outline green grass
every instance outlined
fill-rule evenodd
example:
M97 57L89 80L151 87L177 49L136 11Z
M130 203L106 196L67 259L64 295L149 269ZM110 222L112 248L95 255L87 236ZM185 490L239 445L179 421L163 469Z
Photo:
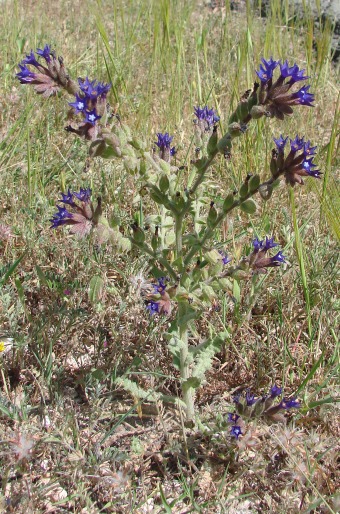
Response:
M330 59L331 26L327 24L317 33L307 12L304 20L294 17L290 3L272 0L271 16L261 20L249 1L242 12L233 12L227 2L214 10L206 3L189 0L128 0L88 2L61 0L48 9L43 1L25 3L7 0L1 4L0 39L3 54L0 63L0 223L10 227L14 237L0 242L0 336L13 338L15 347L0 360L1 476L0 510L11 512L4 502L10 500L14 512L140 513L149 512L238 512L249 507L265 512L336 512L338 508L336 462L339 413L339 302L338 295L339 191L339 122L338 71ZM197 338L224 331L230 334L197 396L199 434L186 430L176 404L151 400L154 390L166 398L179 396L177 372L173 368L164 335L169 321L149 319L142 303L134 298L129 279L148 265L135 251L121 254L113 247L94 248L91 240L79 240L63 231L50 231L49 224L60 189L90 187L102 197L106 216L127 233L136 213L145 217L153 213L150 200L135 201L139 192L133 177L126 173L119 161L92 160L86 170L87 144L66 133L67 111L65 95L45 100L15 80L17 65L27 52L50 42L72 75L113 82L108 101L128 126L151 147L157 132L171 132L178 151L175 164L188 166L181 171L179 187L185 185L191 171L193 106L206 103L220 112L220 134L226 129L229 115L243 92L251 87L261 56L287 59L307 69L316 99L315 109L296 109L289 121L261 120L251 125L245 136L233 146L232 161L217 160L212 170L207 202L240 186L248 171L267 176L273 137L303 135L318 146L317 163L323 173L321 181L307 180L305 186L291 191L281 185L268 203L260 204L256 217L237 213L216 237L237 261L255 236L276 235L289 261L287 268L261 277L256 284L235 284L230 294L219 296L220 311L207 308L197 326ZM275 381L283 384L287 394L298 395L303 405L285 425L259 423L254 428L254 451L230 444L222 421L232 406L232 392L242 385L260 396ZM32 442L33 452L27 451L28 460L16 458L22 440L9 444L21 432Z

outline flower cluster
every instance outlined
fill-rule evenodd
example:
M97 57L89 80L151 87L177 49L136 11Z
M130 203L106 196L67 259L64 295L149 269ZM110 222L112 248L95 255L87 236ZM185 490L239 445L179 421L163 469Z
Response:
M160 314L170 315L172 310L170 298L169 294L166 290L167 284L166 285L167 279L164 277L158 279L157 284L151 284L153 291L151 294L147 295L146 303L146 307L151 315L153 315L157 313Z
M75 101L68 104L77 112L75 113L82 115L83 120L76 128L71 125L65 128L69 132L73 132L80 136L92 141L97 138L99 129L96 124L97 121L103 117L106 117L107 109L106 97L108 92L111 87L111 84L105 84L95 80L91 81L86 76L85 80L78 79L79 91L75 96Z
M249 257L248 260L250 267L253 269L254 273L267 273L266 268L271 267L275 267L279 266L283 263L285 263L285 257L280 250L278 253L276 253L273 257L269 257L265 254L271 249L278 246L278 244L274 242L274 238L270 238L266 237L266 239L261 241L256 238L253 242L253 251Z
M245 396L237 395L233 398L237 413L228 413L227 417L227 421L232 424L234 429L241 426L240 415L251 419L263 416L274 421L283 421L284 419L282 412L294 408L299 408L300 404L298 400L294 398L283 398L279 403L274 404L276 398L280 397L283 391L281 387L274 385L268 394L257 398L247 390ZM232 435L236 435L233 431Z
M167 162L170 162L172 156L174 156L176 152L176 148L171 146L172 141L174 136L170 136L167 132L163 134L161 133L157 133L157 140L155 143L159 150L159 158Z
M264 114L283 120L285 115L290 115L294 112L292 106L297 105L313 106L314 95L308 92L311 86L305 84L297 91L293 92L292 87L297 83L310 78L304 75L305 70L300 70L297 63L290 67L287 60L283 63L272 59L266 60L262 57L259 71L256 72L261 82L258 97L260 106L265 106ZM279 67L280 69L280 75L274 83L273 76L274 70ZM258 106L254 106L254 112L259 112Z
M287 156L284 155L285 149L288 139L288 137L284 138L282 135L277 139L273 138L277 148L272 152L271 169L274 178L284 174L287 183L293 186L297 183L303 185L303 181L302 177L306 177L310 176L316 178L320 178L321 174L320 170L314 168L318 167L313 163L313 159L316 152L316 146L313 147L310 141L304 141L304 138L300 138L297 135L294 140L290 139L290 150Z
M36 50L36 55L32 50L19 65L20 71L16 76L21 84L32 84L36 92L44 97L48 97L56 94L61 88L65 89L71 94L75 94L79 91L79 87L67 74L61 57L56 57L55 53L51 50L50 46L46 44L44 48ZM42 63L37 59L41 58L46 62Z
M64 206L57 205L58 212L54 214L51 220L52 225L51 228L57 228L66 225L70 226L71 233L77 234L80 236L84 236L88 234L94 226L98 223L98 219L101 213L101 199L98 197L98 204L95 210L90 197L92 193L91 189L83 189L81 188L79 192L71 192L70 190L65 194L62 193L62 198L57 202L64 204Z
M198 106L194 108L194 113L197 118L195 121L196 125L198 125L202 132L209 132L211 128L215 126L220 119L220 117L215 113L214 109L210 109L205 105L202 109Z

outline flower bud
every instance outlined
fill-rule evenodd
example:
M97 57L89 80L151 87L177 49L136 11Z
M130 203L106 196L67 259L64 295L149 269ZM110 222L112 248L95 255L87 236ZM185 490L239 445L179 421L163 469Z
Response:
M217 211L212 202L208 215L207 220L207 225L211 227L213 227L218 215Z
M231 141L231 137L229 133L227 133L218 141L217 145L218 151L222 153L223 154L230 151L231 149L232 144Z
M258 119L262 117L266 114L266 109L264 106L260 105L255 105L251 108L250 113L251 117L254 119Z
M233 138L238 137L242 135L244 131L241 126L240 123L234 122L235 123L231 123L228 128L228 131L232 139Z

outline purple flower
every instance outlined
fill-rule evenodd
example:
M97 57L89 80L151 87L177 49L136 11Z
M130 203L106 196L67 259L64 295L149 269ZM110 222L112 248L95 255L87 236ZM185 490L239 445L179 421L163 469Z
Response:
M280 250L275 256L271 257L270 261L272 266L278 266L282 263L285 263L285 257Z
M321 174L320 170L315 170L311 169L316 167L316 165L312 163L312 158L310 159L305 159L303 162L302 166L304 170L308 175L313 177L316 178L320 178Z
M89 111L85 110L85 118L86 122L91 123L89 124L95 125L96 121L102 117L98 115L95 108L93 110Z
M248 390L246 393L246 404L249 406L253 405L257 400L254 395L252 395Z
M151 301L147 303L146 308L149 310L150 314L151 315L155 315L153 314L159 313L159 303L155 301Z
M277 139L273 138L274 141L276 145L279 152L282 153L284 152L284 148L287 142L288 138L288 136L285 138L284 139L282 135Z
M294 140L290 139L290 141L291 151L295 153L303 148L304 148L305 143L304 142L304 138L299 138L297 135Z
M316 150L317 146L311 147L311 143L312 142L308 141L304 144L304 154L305 156L314 155L316 154Z
M67 224L68 220L73 217L72 213L68 212L66 208L64 207L57 206L58 212L53 216L51 220L50 220L52 224L51 228L56 228L62 225Z
M296 101L293 103L297 104L309 106L313 106L311 102L314 102L314 95L307 92L310 88L310 85L305 85L298 91L292 94L292 98Z
M91 198L92 191L90 188L86 189L80 188L80 189L79 193L75 192L73 192L73 194L76 198L82 202L87 203L90 201L90 196Z
M263 249L263 241L261 241L257 238L255 239L254 239L252 243L254 248L254 252L257 253L261 250Z
M158 146L158 148L162 150L166 149L170 149L170 146L173 139L173 136L170 136L169 133L163 133L165 134L159 133L157 133L158 140L154 143Z
M221 255L222 259L221 259L223 264L225 265L229 263L230 261L231 263L231 260L226 253L221 250L218 250L218 253Z
M269 257L266 255L267 251L279 245L274 242L274 237L270 238L266 237L266 239L261 241L257 239L254 240L253 243L254 250L249 257L249 263L250 267L254 269L254 273L266 273L266 267L273 267L281 265L279 264L285 262L282 252L278 252L275 256Z
M73 193L72 193L69 188L68 191L66 194L62 193L61 192L62 198L61 200L57 200L61 203L65 203L63 204L69 205L73 207L75 206L75 204L73 198Z
M252 243L254 248L254 252L257 253L260 251L264 252L264 253L270 249L275 247L279 244L274 242L274 237L270 238L266 236L265 240L260 241L257 237Z
M157 293L162 293L166 288L166 277L162 277L158 279L158 284L152 284L153 289L154 287L154 292Z
M50 221L52 222L51 228L56 228L62 225L66 225L70 226L70 232L79 236L83 237L90 233L93 227L97 226L98 221L98 217L101 212L101 199L98 197L98 203L95 210L90 198L92 193L91 189L82 189L81 187L79 192L72 192L68 189L66 194L62 193L62 198L57 202L62 203L68 207L68 210L65 206L61 207L57 205L58 212L53 217Z
M87 106L86 103L86 99L83 98L76 94L76 100L73 102L69 102L69 105L73 107L76 111L78 113L83 112L85 111Z
M227 418L228 422L232 423L236 423L240 417L238 414L234 413L228 413Z
M91 82L87 76L83 82L81 79L78 79L78 83L81 90L88 98L96 98L100 96L106 96L106 95L111 87L111 84L105 84L94 80Z
M290 399L284 398L280 404L280 405L283 409L287 410L291 408L300 408L301 405L299 401L294 398Z
M260 69L256 73L263 84L267 83L273 76L273 72L274 70L278 65L280 61L276 61L272 59L272 56L267 62L263 57L261 60L263 64L260 65Z
M157 140L155 143L158 148L159 148L160 152L160 158L168 162L170 162L170 157L174 155L175 155L176 151L175 147L171 147L171 143L173 139L173 136L170 136L167 132L163 134L161 133L157 133Z
M290 139L290 145L291 149L286 158L283 151L278 156L273 153L271 164L272 175L276 178L283 174L287 183L293 186L297 183L299 184L303 184L303 177L310 176L318 179L322 174L319 169L313 169L318 166L312 162L316 153L316 146L313 147L310 141L305 142L304 138L297 135L294 139ZM283 135L279 138L283 141Z
M272 386L270 392L270 396L273 398L280 396L282 393L282 388L281 388L274 384L274 386Z
M44 48L45 49L39 49L39 47L36 51L37 54L43 57L46 61L48 64L51 60L51 56L50 58L51 51L50 46L46 44Z
M21 64L26 65L32 65L36 67L40 66L39 65L39 62L36 60L34 52L31 49L31 53L28 55L27 55L25 59L24 58Z
M36 77L36 74L30 71L26 66L26 65L19 64L20 69L21 71L20 72L16 74L16 76L22 84L29 83L33 81Z
M230 434L231 436L236 437L237 440L239 436L242 435L242 431L240 426L236 425L235 425L231 427Z
M298 81L305 80L309 78L308 76L304 76L304 74L305 70L300 70L297 64L295 64L291 67L289 67L287 59L284 63L285 64L280 64L281 76L285 79L290 77L290 79L289 83L292 84Z
M210 109L206 106L205 105L202 109L198 106L194 108L194 114L197 116L198 120L202 120L207 122L207 128L209 128L217 123L220 119L220 117L215 113L214 109Z
M262 243L262 247L264 251L266 251L270 249L279 246L277 245L279 244L274 242L274 237L270 238L266 237L265 242L260 242Z

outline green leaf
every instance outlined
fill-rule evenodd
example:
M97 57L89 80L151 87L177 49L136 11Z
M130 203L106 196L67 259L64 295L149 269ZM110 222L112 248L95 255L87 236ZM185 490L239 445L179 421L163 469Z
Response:
M254 201L251 199L249 199L241 203L240 207L242 211L248 214L254 214L256 211L256 205Z
M199 378L195 377L190 377L182 383L182 390L185 391L191 388L196 389L200 386L201 382L201 381Z
M17 267L26 254L26 250L13 264L11 264L9 268L0 281L0 287L2 287L7 281L14 272Z
M259 187L260 183L260 177L259 175L255 175L251 177L249 181L249 188L250 192L254 192Z
M225 212L229 211L229 210L233 204L235 200L234 196L231 192L226 198L224 201L223 206L223 212Z
M196 311L196 310L189 308L184 316L180 317L178 321L178 326L182 326L186 324L190 321L200 316L199 312Z
M96 275L95 274L90 281L88 294L90 302L92 303L96 303L101 299L103 291L104 282L101 276Z

